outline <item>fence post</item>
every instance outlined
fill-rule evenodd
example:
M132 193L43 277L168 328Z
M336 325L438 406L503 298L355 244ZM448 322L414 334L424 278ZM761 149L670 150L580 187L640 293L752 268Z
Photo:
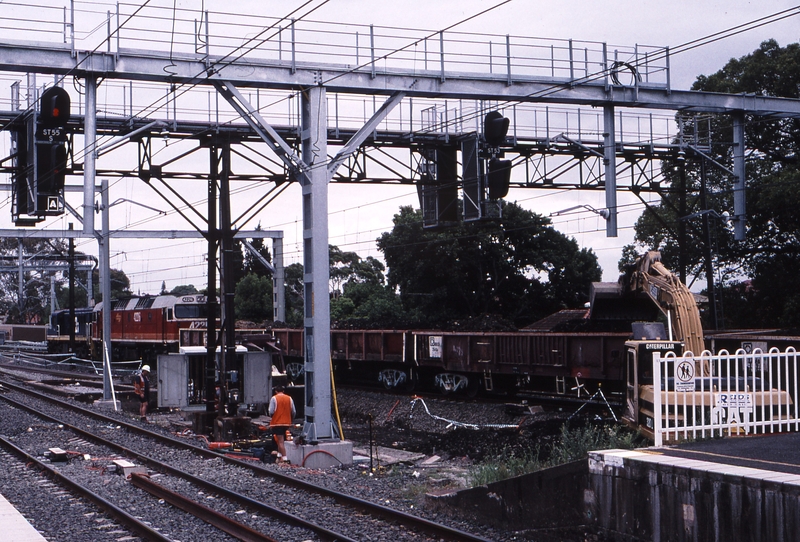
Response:
M120 19L119 2L116 2L116 42L115 59L118 60L120 51L120 45L122 26L120 23Z
M661 429L662 422L661 413L662 406L661 401L661 357L659 352L653 353L653 388L654 392L653 403L653 409L654 443L657 448L663 445Z
M512 63L511 56L510 37L507 33L506 38L506 46L507 68L507 86L511 86L512 82L512 78L511 71L512 68L511 61Z
M296 73L296 52L295 29L295 19L291 19L291 73L294 74Z
M443 30L440 33L440 61L441 73L440 77L441 83L445 83L445 62L444 43Z
M70 0L70 32L69 37L71 53L71 58L76 58L75 37L75 9L74 0Z
M569 69L570 87L574 86L574 59L573 40L569 39L568 43L569 49Z
M607 44L603 41L602 52L602 71L604 80L604 84L605 92L609 92L610 88L609 79L609 74L608 57Z
M374 30L373 25L370 25L370 39L371 61L371 79L375 79L376 75L375 60L375 53L374 34Z

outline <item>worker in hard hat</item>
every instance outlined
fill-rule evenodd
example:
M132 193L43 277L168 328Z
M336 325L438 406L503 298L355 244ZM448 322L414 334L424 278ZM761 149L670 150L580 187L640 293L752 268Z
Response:
M274 394L270 401L268 412L271 417L270 426L278 451L278 461L288 461L284 444L287 431L291 426L296 413L295 405L291 397L285 394L283 386L276 386L274 390Z
M147 422L147 410L150 397L150 383L149 378L150 369L149 365L142 365L140 373L136 378L134 384L135 393L140 397L140 413L141 421Z

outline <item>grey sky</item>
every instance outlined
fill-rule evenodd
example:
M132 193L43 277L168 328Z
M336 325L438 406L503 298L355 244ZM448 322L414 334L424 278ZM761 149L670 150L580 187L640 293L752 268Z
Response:
M605 42L612 46L652 45L674 47L794 7L794 2L771 0L757 2L730 0L723 2L679 0L668 1L638 0L544 2L537 0L515 0L457 27L454 31ZM391 220L401 204L419 206L415 189L382 186L352 187L332 184L330 191L330 243L362 255L380 256L374 246L374 239L391 228ZM309 17L316 20L436 31L445 28L497 4L496 0L331 0ZM201 288L204 284L203 243L126 244L112 243L112 266L125 270L131 276L134 291L156 293L164 280L169 288L190 282ZM672 87L686 90L699 74L713 73L731 58L747 55L766 39L774 38L782 45L800 40L800 19L796 16L672 56ZM604 280L615 280L621 247L632 239L630 227L642 211L640 207L626 207L619 219L620 237L606 239L602 219L590 213L554 218L555 227L575 237L582 246L594 248L604 270ZM263 229L284 229L286 237L287 263L300 261L301 212L299 191L292 187L260 216ZM603 192L575 194L513 189L507 198L543 215L581 203L604 208ZM201 5L213 11L233 11L278 17L305 3L300 0L239 0L235 2L180 0L177 6L197 9ZM119 207L117 219L135 223L137 211ZM154 221L145 228L188 228L174 222L168 225ZM85 243L79 249L96 254L96 243ZM193 258L176 259L177 254L191 253ZM134 189L129 187L123 197L134 197ZM621 194L620 205L631 202ZM173 2L153 1L171 7ZM61 228L72 219L65 216Z

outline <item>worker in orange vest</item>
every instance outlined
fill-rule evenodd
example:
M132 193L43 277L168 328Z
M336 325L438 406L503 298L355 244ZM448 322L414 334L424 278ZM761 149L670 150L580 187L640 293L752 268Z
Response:
M284 443L288 429L291 427L296 413L295 405L291 397L285 394L283 386L276 386L273 397L271 398L268 411L271 417L270 426L274 440L278 449L278 462L283 461L288 461Z
M150 365L142 365L140 374L135 377L134 382L134 391L139 396L140 402L140 418L143 423L148 421L146 417L150 396L150 383L149 379Z

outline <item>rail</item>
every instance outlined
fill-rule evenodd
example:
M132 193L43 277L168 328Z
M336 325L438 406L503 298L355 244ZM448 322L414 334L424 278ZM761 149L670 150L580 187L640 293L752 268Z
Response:
M171 542L172 539L165 536L140 519L78 483L74 481L54 468L25 451L6 438L0 436L0 447L17 456L29 466L35 466L57 482L71 491L89 500L111 515L118 521L146 540L154 542Z
M330 499L344 506L350 506L359 510L362 516L373 516L400 525L405 525L421 533L426 533L444 540L488 542L485 538L475 535L355 496L344 493L254 464L246 461L197 446L173 437L146 429L136 424L123 421L80 406L70 401L65 401L11 382L3 380L0 384L4 387L82 415L119 426L134 434L145 436L160 444L191 452L206 459L218 459L227 464L251 471L255 476L268 477L284 485ZM286 522L310 529L325 539L331 539L347 541L351 539L324 526L255 500L196 476L126 446L121 445L81 427L73 425L48 413L43 412L0 394L0 400L64 426L77 433L83 438L93 440L118 451L128 457L138 459L158 471L182 478L213 492Z
M797 351L792 347L782 352L774 348L765 353L758 349L748 353L741 349L732 354L724 350L715 355L705 350L699 357L687 352L683 356L654 354L652 396L645 385L640 391L640 401L652 404L654 437L656 446L679 440L760 434L800 430L798 371L800 367Z

